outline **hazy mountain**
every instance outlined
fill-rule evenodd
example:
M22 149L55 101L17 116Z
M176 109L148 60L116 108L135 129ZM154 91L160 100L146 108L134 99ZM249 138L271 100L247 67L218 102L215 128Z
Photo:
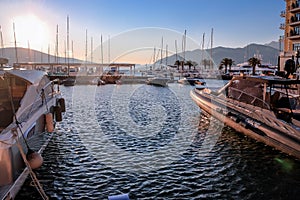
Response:
M253 44L247 45L246 47L240 48L217 47L212 49L212 52L209 48L203 51L199 49L194 50L185 52L185 60L189 60L197 62L199 64L204 59L208 59L211 52L215 64L218 66L223 58L231 58L235 64L242 63L246 61L255 55L259 55L263 62L267 63L271 63L273 65L277 65L279 50L270 46L276 45L276 42L272 42L267 45ZM52 62L56 62L55 56L46 54L39 51L33 50L29 50L25 48L17 48L18 62L46 62L44 63ZM4 48L3 51L4 57L9 58L9 64L11 65L16 62L16 57L15 48L11 47L12 48ZM172 55L167 58L163 58L162 61L163 64L167 64L172 65L176 62L176 55ZM59 57L58 62L64 63L68 61L63 57ZM179 58L184 56L182 52L177 55L177 60L183 60ZM70 58L69 62L84 62L75 58L74 61ZM2 48L0 51L0 55L2 55ZM160 63L159 59L156 63Z
M279 50L279 42L277 41L273 41L269 43L264 44L266 45L264 46L269 46Z
M39 62L43 63L54 62L57 62L64 63L68 61L64 58L66 57L58 57L57 61L56 61L55 56L44 53L39 51L33 50L29 50L26 48L17 48L17 55L18 61L19 63L26 62ZM16 63L16 52L15 48L11 47L8 48L0 49L0 57L4 57L9 59L9 65L11 65L14 63ZM69 61L70 63L75 62L82 62L81 60L75 59L74 58L74 62L72 58L70 58Z
M212 49L212 56L214 63L218 66L223 58L230 58L237 64L245 62L250 58L254 56L254 55L259 56L263 63L269 63L273 65L277 65L278 56L279 54L279 50L268 45L251 44L241 48L216 47ZM191 51L187 51L185 54L185 60L189 60L197 62L199 64L203 58L208 60L211 50L207 49L203 51L198 49ZM169 65L173 65L176 60L176 55L173 55L167 58L167 62ZM164 57L161 62L165 65L166 61ZM182 53L177 55L183 57ZM160 64L160 60L156 62ZM271 43L274 44L276 43Z

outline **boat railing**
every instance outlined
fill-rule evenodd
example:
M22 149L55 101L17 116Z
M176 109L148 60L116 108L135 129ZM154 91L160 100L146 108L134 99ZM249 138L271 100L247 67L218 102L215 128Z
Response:
M50 82L46 83L43 87L39 89L39 93L35 98L32 104L28 105L27 107L23 109L22 113L19 117L18 115L18 120L19 122L26 121L26 120L30 115L30 114L35 112L40 108L45 105L46 109L50 109L48 106L48 102L57 94L59 93L59 84L57 84L57 88L56 89L54 88L55 84L55 81L48 81Z
M260 108L270 109L270 105L265 101L259 97L252 95L241 90L236 88L230 87L229 89L233 91L238 93L235 98L233 95L228 95L232 98L237 100L241 102L247 103L252 105L262 107Z

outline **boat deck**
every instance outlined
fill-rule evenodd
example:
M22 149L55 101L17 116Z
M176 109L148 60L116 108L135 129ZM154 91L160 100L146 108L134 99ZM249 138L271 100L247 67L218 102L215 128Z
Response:
M21 171L14 183L4 186L0 186L0 200L7 199L6 197L14 197L22 186L25 181L27 177L29 172L27 168L27 167L22 171ZM41 155L49 143L49 142L53 136L53 133L42 132L44 133L37 134L32 137L28 140L28 144L32 150L40 153Z

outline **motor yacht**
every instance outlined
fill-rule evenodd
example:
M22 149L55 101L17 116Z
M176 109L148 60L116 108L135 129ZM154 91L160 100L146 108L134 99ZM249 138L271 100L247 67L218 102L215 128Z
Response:
M193 89L190 94L192 98L199 107L235 130L275 148L300 159L300 116L299 93L299 88L300 80L287 79L275 76L239 76L232 79L224 86L218 90L212 90L208 88Z
M162 77L151 77L153 78L148 78L146 82L147 84L152 85L164 87L166 87L168 82L170 81L170 78Z
M55 121L61 121L62 117L61 113L65 110L65 104L64 100L61 96L58 85L48 79L45 72L34 70L11 70L7 71L0 71L0 175L0 199L13 199L20 189L26 178L32 169L39 167L42 163L42 159L40 155L53 135L54 129ZM39 156L39 161L33 159L33 155Z

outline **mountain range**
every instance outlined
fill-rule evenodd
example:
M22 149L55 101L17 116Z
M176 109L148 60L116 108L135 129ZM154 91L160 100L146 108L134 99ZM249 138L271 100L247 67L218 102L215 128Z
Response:
M217 47L215 48L202 50L198 49L191 51L187 51L184 56L182 52L177 55L177 60L182 60L178 57L185 57L185 60L189 61L193 61L199 64L204 59L209 59L211 53L214 62L218 67L220 63L224 58L229 58L233 60L235 64L244 63L250 58L256 56L260 59L262 63L268 63L276 67L278 60L279 52L279 48L275 48L279 46L278 42L272 42L264 45L260 44L250 44L242 48ZM173 55L163 59L157 61L156 63L166 63L173 65L176 60L176 55Z
M209 57L212 53L213 62L218 66L223 58L231 58L234 62L234 64L237 64L245 62L254 55L259 56L263 63L269 63L274 66L278 64L277 63L279 53L278 42L273 42L266 44L250 44L242 48L216 47L211 49L199 50L201 49L196 49L192 51L186 51L185 54L181 53L177 55L172 55L166 58L161 59L156 61L156 63L166 63L173 66L176 60L182 60L178 57L185 57L185 60L189 60L197 63L201 63L201 60L210 58ZM57 61L56 61L55 56L51 55L35 50L29 50L26 48L17 48L17 52L18 62L39 62L44 63L52 62L67 62L64 57L59 57ZM9 64L11 65L16 62L16 52L14 47L7 48L1 49L0 54L4 57L9 59ZM83 62L82 60L70 58L69 62Z

